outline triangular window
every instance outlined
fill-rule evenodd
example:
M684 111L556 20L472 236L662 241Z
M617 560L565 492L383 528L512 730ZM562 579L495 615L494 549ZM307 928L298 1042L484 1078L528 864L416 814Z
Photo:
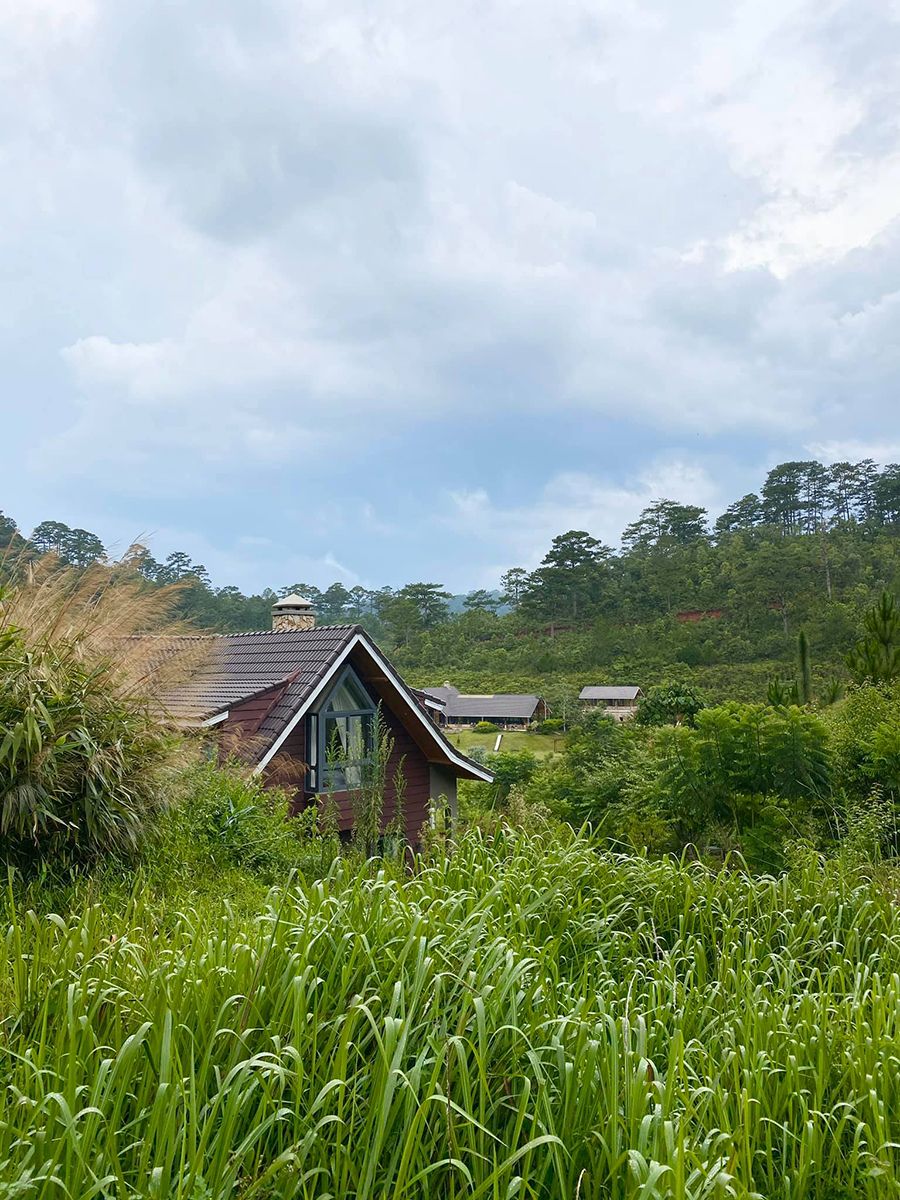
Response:
M375 706L358 677L352 668L348 668L333 689L322 711L328 713L351 713L374 712Z

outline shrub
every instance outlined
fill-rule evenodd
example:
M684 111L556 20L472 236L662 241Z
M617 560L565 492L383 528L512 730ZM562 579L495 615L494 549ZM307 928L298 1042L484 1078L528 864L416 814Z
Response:
M691 684L677 681L664 684L651 688L639 702L636 719L639 724L650 725L664 725L668 724L693 726L697 715L706 706L706 700L702 692Z
M0 626L0 727L6 731L0 746L0 830L11 858L44 857L54 853L76 858L133 848L164 801L165 791L161 774L172 745L143 700L118 694L110 663L81 661L76 643L66 640L30 647L20 629Z
M480 721L473 726L474 732L488 734L500 732L499 726L490 721Z
M0 590L0 814L0 828L6 859L20 863L51 856L58 862L74 863L100 854L134 849L166 802L167 768L176 741L164 730L151 705L147 684L152 675L145 643L126 636L164 616L170 595L159 591L147 597L145 586L108 568L76 573L50 561L39 562L16 586Z
M331 862L337 852L336 840L320 838L317 826L318 808L312 807L297 816L290 816L290 797L283 789L265 787L262 780L236 761L221 766L206 762L187 770L179 781L179 799L167 817L162 830L162 845L187 864L193 861L204 868L236 868L247 871L270 883L284 880L293 869L317 876L324 862Z
M536 731L541 734L548 735L556 734L562 732L564 728L564 723L562 719L558 718L549 718L537 724Z

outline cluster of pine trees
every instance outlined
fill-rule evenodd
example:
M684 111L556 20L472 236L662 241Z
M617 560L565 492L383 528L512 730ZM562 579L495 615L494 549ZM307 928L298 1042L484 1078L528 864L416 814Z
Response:
M818 656L837 661L850 645L865 609L883 590L900 591L900 465L880 467L869 459L854 463L786 462L770 471L759 491L738 499L712 522L704 509L664 498L653 503L624 531L618 551L579 529L558 535L537 570L513 567L502 577L502 592L472 591L453 615L450 593L438 582L414 582L398 588L347 587L339 581L322 590L299 580L249 596L232 586L215 587L205 567L178 550L159 562L144 545L131 546L127 557L150 584L182 583L182 617L203 627L232 632L267 627L274 599L295 590L314 601L320 623L361 622L393 649L404 668L413 672L458 669L472 674L529 676L653 658L654 652L690 666L792 658L798 628L807 627ZM53 521L42 522L26 538L11 519L0 514L0 560L54 551L64 562L82 567L106 555L97 535Z

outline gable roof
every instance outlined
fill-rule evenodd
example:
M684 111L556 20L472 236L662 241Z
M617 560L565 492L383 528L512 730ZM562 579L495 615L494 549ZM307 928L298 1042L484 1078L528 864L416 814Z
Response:
M345 625L279 632L269 631L223 635L206 635L172 639L171 646L176 652L181 644L186 650L202 642L207 650L189 680L164 691L160 698L167 713L179 724L190 726L199 724L234 705L284 683L297 700L326 673L337 655L352 638L359 626ZM278 715L273 710L266 722L274 727Z
M444 702L446 717L451 721L455 718L469 719L474 718L531 718L541 701L541 697L536 695L514 694L494 694L486 695L462 694L453 686L445 686L423 689L427 694Z
M641 688L637 686L584 686L579 695L579 699L584 700L636 700L642 693Z
M203 645L204 654L187 681L164 690L159 698L164 709L177 724L190 728L211 724L227 717L229 708L271 691L271 703L254 736L264 748L254 769L259 772L269 763L300 719L311 708L352 651L358 648L372 663L414 721L420 736L430 746L435 760L455 765L471 777L491 782L493 775L453 747L425 712L419 700L377 648L368 634L358 625L320 626L310 630L268 631L241 634L209 635L174 639L166 646L169 654Z

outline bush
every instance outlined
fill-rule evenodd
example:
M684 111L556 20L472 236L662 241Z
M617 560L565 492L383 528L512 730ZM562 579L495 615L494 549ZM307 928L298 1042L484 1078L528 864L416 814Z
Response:
M6 860L21 863L52 858L54 866L66 867L101 855L132 850L153 827L167 800L172 753L181 742L164 729L152 699L152 688L189 672L205 651L201 648L177 656L159 652L167 643L137 634L182 632L169 619L178 588L150 588L128 563L99 564L84 570L63 566L54 555L9 565L7 574L14 582L0 589L0 835Z
M550 735L562 732L564 728L564 723L562 719L558 718L549 718L537 724L536 730L539 734Z
M682 725L693 726L698 713L706 706L706 699L702 692L690 683L676 681L663 684L650 688L639 702L636 719L639 724L648 725Z
M290 815L290 797L283 789L265 787L260 777L252 774L244 765L234 762L221 767L209 762L201 764L186 772L179 782L179 801L172 809L162 828L162 845L184 863L221 869L239 868L272 883L282 881L294 869L316 877L338 852L337 840L320 838L317 826L318 809L313 806L297 816Z
M165 789L162 774L172 744L141 697L121 694L111 661L83 657L77 640L65 638L29 645L23 630L3 622L0 606L0 728L6 732L0 743L0 829L8 859L20 862L52 856L74 861L108 852L134 849L164 802Z
M490 721L480 721L474 725L473 730L474 732L486 734L496 733L500 732L499 726Z

